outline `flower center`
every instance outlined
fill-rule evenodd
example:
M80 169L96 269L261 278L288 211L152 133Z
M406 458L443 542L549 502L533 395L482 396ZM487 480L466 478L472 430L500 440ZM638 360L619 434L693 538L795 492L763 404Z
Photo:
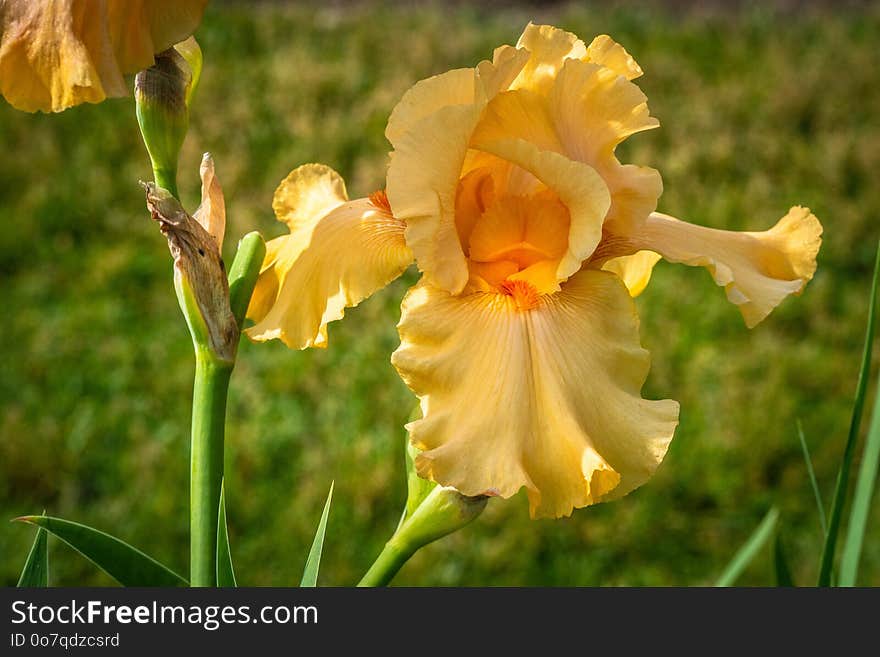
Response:
M518 309L523 311L532 309L538 305L540 297L539 293L536 287L526 280L518 279L507 279L501 283L499 287L502 294L512 297Z
M502 177L488 167L482 167L469 173L460 180L456 200L456 229L468 262L470 277L468 289L475 291L492 291L514 297L520 309L534 308L540 295L557 290L556 270L560 260L567 251L570 222L569 212L554 193L533 179L529 185L510 186L510 172L504 178L503 186L495 182Z

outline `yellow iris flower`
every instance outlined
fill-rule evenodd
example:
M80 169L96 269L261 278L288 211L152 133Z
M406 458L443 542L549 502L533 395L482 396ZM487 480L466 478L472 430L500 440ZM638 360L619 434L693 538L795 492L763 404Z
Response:
M401 273L414 258L424 276L402 301L401 343L391 360L403 379L421 400L422 418L408 425L420 475L470 495L488 494L509 497L525 486L532 516L562 517L577 508L623 496L649 479L663 458L678 421L678 402L644 400L639 393L649 370L649 355L641 346L633 297L643 290L658 259L706 267L751 328L788 295L799 293L815 271L822 227L808 209L795 207L767 232L732 232L696 226L654 211L663 186L657 170L618 162L614 148L631 134L659 126L634 80L643 72L632 57L606 35L587 44L565 30L529 24L515 47L503 46L473 69L457 69L419 82L405 94L392 113L385 133L393 146L385 193L348 201L342 179L325 165L306 165L293 171L277 190L273 207L291 234L272 240L248 315L257 323L247 332L253 340L281 339L292 348L327 345L326 325Z
M0 0L0 92L13 107L26 111L58 112L84 102L97 103L108 97L125 96L129 92L122 75L134 73L153 65L154 55L189 37L201 22L207 0Z

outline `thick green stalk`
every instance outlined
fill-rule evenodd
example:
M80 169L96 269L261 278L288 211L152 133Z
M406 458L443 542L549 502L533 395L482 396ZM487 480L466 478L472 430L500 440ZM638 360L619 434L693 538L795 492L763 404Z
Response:
M193 587L208 587L216 585L216 546L218 513L224 469L224 439L226 408L228 387L234 363L218 360L209 349L197 348L192 415L191 450L191 498L190 507L191 529L191 563L190 582Z
M386 544L379 556L358 584L359 587L382 587L388 584L407 561L411 558L418 548L400 544L393 536Z
M172 194L175 198L179 199L179 194L177 184L177 169L172 170L165 168L153 168L153 172L154 180L158 186L165 189Z
M224 470L224 445L226 409L228 388L235 361L235 349L229 358L221 358L212 348L207 325L192 294L192 288L177 274L175 280L180 304L188 323L193 340L196 362L192 410L190 499L191 547L190 584L195 587L216 586L216 563L218 514ZM235 338L237 342L242 319L254 287L265 252L264 242L258 234L252 233L243 239L230 271L230 285L234 290L236 317Z

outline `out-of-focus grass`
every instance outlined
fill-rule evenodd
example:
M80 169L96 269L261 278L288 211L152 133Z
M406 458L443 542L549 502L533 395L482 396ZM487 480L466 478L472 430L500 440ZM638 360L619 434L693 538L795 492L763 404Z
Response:
M532 522L524 498L493 502L479 521L417 555L396 580L402 584L666 585L711 583L772 504L778 505L795 579L812 583L822 539L794 425L800 417L827 500L844 443L859 360L872 256L880 230L880 79L876 65L880 12L681 12L653 7L514 9L355 7L213 6L198 34L206 63L182 160L183 199L195 205L200 151L213 151L229 208L227 256L237 236L256 227L270 237L283 233L270 210L273 189L292 167L307 161L324 161L343 173L354 196L382 186L387 150L383 126L396 100L417 79L489 57L495 45L514 42L527 20L554 22L587 38L606 31L626 45L647 72L640 82L663 128L634 137L622 147L622 159L658 167L666 181L661 210L718 228L768 228L794 204L810 205L827 229L816 276L802 297L790 299L752 332L704 271L662 263L639 303L644 344L654 355L646 396L681 400L681 424L665 462L652 482L621 501L579 511L569 520ZM187 561L188 421L192 369L189 339L175 303L165 242L148 219L137 180L150 176L128 98L50 116L25 114L0 106L0 274L5 312L0 341L0 519L46 510L117 534L181 571ZM415 401L389 365L400 298L417 275L413 270L330 328L330 350L292 353L280 344L243 344L233 381L228 426L227 494L230 538L240 584L297 584L331 479L337 480L321 572L321 584L355 583L394 528L404 498L403 428ZM9 525L0 530L0 582L14 585L33 535L27 527ZM101 584L109 581L63 546L52 545L53 584ZM880 584L880 513L873 509L862 570L863 583ZM747 570L740 584L772 583L770 554Z

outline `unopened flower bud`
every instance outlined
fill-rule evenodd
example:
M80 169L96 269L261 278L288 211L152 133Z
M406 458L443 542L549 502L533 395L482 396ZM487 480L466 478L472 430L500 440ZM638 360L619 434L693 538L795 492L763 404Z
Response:
M392 540L396 539L401 546L409 546L415 550L463 527L479 516L485 508L489 498L482 495L473 497L465 496L452 487L435 486L414 511L404 522Z
M174 48L170 48L156 55L154 65L138 73L135 79L136 114L145 145L150 156L155 179L158 186L166 189L176 197L178 193L176 187L178 156L188 129L188 115L187 94L192 85L192 71L186 59Z
M384 586L389 582L408 559L422 547L467 525L479 516L485 508L489 498L483 495L473 497L465 496L453 488L435 485L412 512L405 515L396 532L386 544L381 554L358 586Z

